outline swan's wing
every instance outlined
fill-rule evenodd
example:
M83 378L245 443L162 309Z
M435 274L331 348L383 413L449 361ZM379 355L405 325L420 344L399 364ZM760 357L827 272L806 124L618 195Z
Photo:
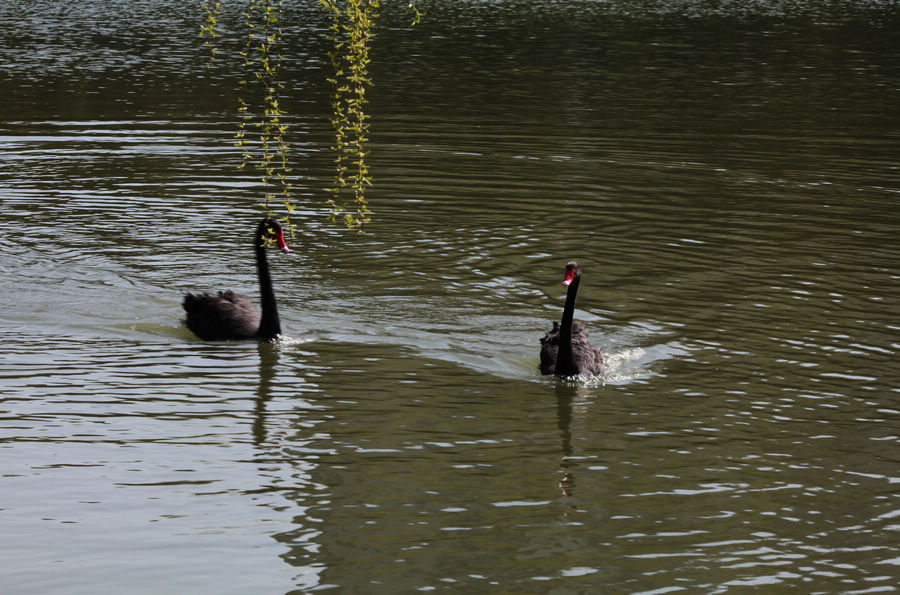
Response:
M230 291L220 292L221 301L217 301L217 310L220 317L220 323L236 335L251 337L255 335L259 328L261 317L248 296Z
M229 302L234 305L235 308L238 308L244 311L251 311L255 312L255 309L249 296L242 294L236 293L230 290L228 290L219 292L218 297Z
M572 331L573 341L581 339L587 341L589 334L586 327L582 323L578 322L573 322Z
M554 375L558 352L559 330L559 322L554 322L552 328L540 340L541 344L540 359L540 370L542 375Z
M226 291L214 296L207 294L198 295L187 294L183 303L187 316L185 321L188 327L201 338L207 340L219 340L252 338L258 330L261 316L253 306L248 296Z
M576 335L573 332L572 348L575 361L581 374L596 375L602 374L603 366L603 356L601 350L592 346L587 339L587 334L585 330L584 334Z
M559 322L553 322L553 326L545 335L540 341L542 345L551 344L558 344L559 332L560 327Z

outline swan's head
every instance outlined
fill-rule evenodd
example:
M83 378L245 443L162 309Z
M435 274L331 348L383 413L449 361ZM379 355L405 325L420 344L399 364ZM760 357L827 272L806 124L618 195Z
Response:
M565 286L569 286L573 281L580 280L581 276L581 268L579 264L575 261L571 261L566 265L564 282L561 283Z
M261 222L259 231L261 240L266 244L270 241L274 242L282 253L288 253L290 250L284 238L284 231L280 222L273 218L267 218Z

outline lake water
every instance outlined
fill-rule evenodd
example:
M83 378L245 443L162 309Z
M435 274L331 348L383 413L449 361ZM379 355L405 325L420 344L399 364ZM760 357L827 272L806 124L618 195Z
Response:
M897 591L900 567L900 26L894 2L432 1L422 25L409 30L400 6L385 7L372 52L372 226L361 236L328 222L325 201L330 170L324 19L312 2L287 9L285 107L290 114L298 225L291 255L270 255L285 336L278 344L201 342L180 324L182 292L232 288L257 297L250 241L262 197L255 176L234 169L235 41L226 39L211 71L197 35L202 15L194 3L37 0L0 6L0 586L9 593L401 593L418 591L536 593L780 592L855 593ZM573 258L585 269L576 314L608 357L604 377L567 382L538 376L539 338L562 313L562 267ZM227 4L221 22L237 29L240 7Z

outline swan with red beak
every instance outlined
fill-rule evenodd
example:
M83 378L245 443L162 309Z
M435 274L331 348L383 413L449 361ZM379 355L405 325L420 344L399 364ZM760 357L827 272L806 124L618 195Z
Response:
M184 298L183 307L187 315L185 320L186 326L200 338L206 340L249 340L270 341L276 339L281 333L280 321L266 253L266 245L273 242L282 253L291 252L285 240L283 226L275 218L265 218L258 224L253 243L256 259L262 313L257 311L248 296L230 291L221 291L216 295L187 293Z
M553 326L541 340L540 367L541 374L568 377L583 375L602 375L603 365L603 357L601 351L590 344L587 331L581 323L573 322L576 298L583 271L577 262L571 261L566 266L562 284L568 288L566 300L560 323L554 322Z

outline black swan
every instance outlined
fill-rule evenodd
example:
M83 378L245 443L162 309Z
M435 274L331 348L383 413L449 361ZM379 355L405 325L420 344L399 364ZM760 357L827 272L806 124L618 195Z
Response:
M581 375L597 375L602 373L603 358L600 350L590 345L587 331L581 323L573 323L576 296L582 273L580 265L573 261L566 265L563 285L568 286L567 296L561 322L554 322L551 330L541 339L540 370L542 374L566 377Z
M253 339L264 341L275 339L281 332L279 317L265 250L266 239L271 238L283 253L289 252L281 225L276 219L266 218L261 221L254 237L254 243L259 281L262 314L256 311L248 296L228 291L219 292L218 295L186 293L183 303L183 307L187 314L185 321L187 327L203 340L242 340Z

